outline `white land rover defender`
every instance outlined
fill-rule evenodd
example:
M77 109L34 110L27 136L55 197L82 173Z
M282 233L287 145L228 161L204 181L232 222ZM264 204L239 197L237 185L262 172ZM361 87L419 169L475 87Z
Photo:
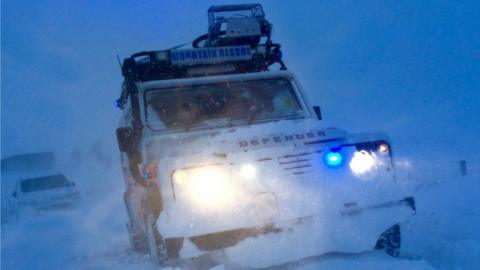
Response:
M397 256L400 248L400 224L415 212L414 198L403 195L396 182L389 139L384 133L350 134L335 128L327 128L322 124L320 109L307 101L295 76L285 69L279 45L270 40L272 25L266 20L261 5L212 6L208 11L209 33L194 40L192 48L142 52L125 59L122 66L124 80L121 97L116 102L124 111L117 134L122 157L126 188L124 198L129 217L128 228L133 249L148 253L161 263L188 261L220 253L230 259L266 266L272 263L270 254L276 254L286 261L332 252L359 252L375 248L384 250L392 256ZM272 63L280 66L280 71L268 71Z

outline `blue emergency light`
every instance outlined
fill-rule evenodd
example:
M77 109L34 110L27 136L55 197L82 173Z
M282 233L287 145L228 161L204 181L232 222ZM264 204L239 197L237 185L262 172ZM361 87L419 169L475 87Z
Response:
M339 152L329 152L329 153L325 155L325 164L331 167L336 167L340 165L342 163L343 157Z

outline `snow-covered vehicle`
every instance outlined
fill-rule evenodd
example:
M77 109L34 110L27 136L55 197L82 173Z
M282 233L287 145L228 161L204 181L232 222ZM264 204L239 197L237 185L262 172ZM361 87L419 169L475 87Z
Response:
M384 133L350 134L336 128L324 127L319 106L310 105L295 75L285 69L279 45L270 40L272 25L266 21L261 5L214 6L209 9L209 33L195 40L192 48L142 52L125 59L122 66L124 80L121 96L117 103L124 111L117 133L126 187L124 197L129 218L128 227L132 247L136 250L146 252L162 262L181 261L220 253L231 259L236 258L243 262L261 261L260 265L270 265L269 254L278 254L288 261L329 252L359 252L376 248L384 249L393 256L398 255L400 240L399 224L415 213L414 199L403 194L395 179L390 140ZM281 68L270 72L269 67L276 64Z
M18 219L35 215L41 212L69 208L71 208L78 204L79 198L79 193L76 188L75 183L69 180L62 174L57 173L52 174L38 175L21 179L17 181L15 189L12 195L12 204L14 207L14 211Z

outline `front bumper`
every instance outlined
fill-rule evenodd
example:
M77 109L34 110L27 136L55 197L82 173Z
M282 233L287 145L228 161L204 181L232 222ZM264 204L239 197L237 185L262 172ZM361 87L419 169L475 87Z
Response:
M289 261L331 252L359 252L372 249L381 233L393 225L404 221L416 212L415 201L413 197L407 197L403 199L365 206L358 206L354 202L345 204L337 215L321 215L303 217L293 220L251 228L243 228L187 237L166 238L167 254L170 259L195 257L216 250L223 250L231 257L241 257L243 263L246 259L250 262L258 261L258 257L271 258L266 254L284 254L286 250L291 250L296 245L301 248L296 248L286 256L281 256L289 259ZM252 267L269 266L268 261ZM257 256L260 249L263 256ZM192 245L196 250L192 254Z
M27 210L31 212L45 212L54 210L69 209L74 207L77 202L79 197L77 194L73 196L69 196L67 197L63 196L59 198L55 198L42 201L28 202L23 202L18 205L18 209L23 210Z

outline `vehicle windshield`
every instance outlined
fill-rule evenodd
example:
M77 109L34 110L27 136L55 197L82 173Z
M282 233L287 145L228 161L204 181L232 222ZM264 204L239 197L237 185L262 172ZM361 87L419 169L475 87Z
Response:
M188 86L177 88L147 90L145 94L146 118L149 127L155 130L170 129L188 129L193 127L212 126L224 126L236 124L250 124L254 122L270 121L303 117L303 110L290 82L283 78L261 80L229 82Z
M21 189L23 193L52 189L64 187L70 185L69 181L67 180L65 176L61 175L52 175L50 176L42 177L23 180L21 183Z

